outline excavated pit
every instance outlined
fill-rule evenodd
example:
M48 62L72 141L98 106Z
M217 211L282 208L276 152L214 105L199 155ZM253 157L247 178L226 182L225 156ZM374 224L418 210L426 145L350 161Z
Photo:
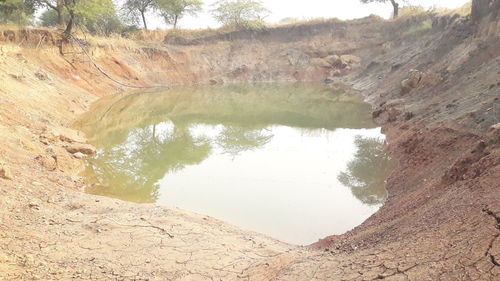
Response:
M101 39L88 44L88 58L77 45L64 44L65 56L60 56L56 31L2 29L0 37L0 278L7 280L376 280L497 280L499 275L500 152L499 103L500 44L498 15L500 4L499 0L474 0L471 16L424 14L387 21L373 17L346 22L335 21L284 27L274 30L200 38L160 42ZM173 208L131 203L84 193L85 183L78 175L84 167L83 158L95 151L83 134L67 128L99 98L116 94L126 96L128 91L100 74L92 65L90 58L115 80L136 86L167 85L226 84L238 82L343 82L358 90L372 105L374 118L387 136L387 151L396 164L387 180L388 198L383 207L363 223L347 233L328 237L309 247L298 247L200 215Z

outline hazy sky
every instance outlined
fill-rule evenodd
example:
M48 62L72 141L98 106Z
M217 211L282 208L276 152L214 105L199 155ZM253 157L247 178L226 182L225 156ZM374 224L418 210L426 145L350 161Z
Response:
M319 18L317 17L328 18L335 17L341 19L348 19L359 18L374 14L387 18L391 16L392 8L390 3L361 4L358 0L307 0L303 1L297 0L262 0L264 6L272 12L265 20L271 23L276 23L285 18L290 17L304 19ZM183 28L195 28L218 27L218 24L212 18L209 13L210 7L216 0L202 0L204 3L204 11L195 17L187 17L180 20L179 26ZM411 4L427 7L435 5L439 7L455 8L463 5L469 0L410 0ZM153 29L158 27L165 28L166 26L162 24L161 20L150 17L148 21Z

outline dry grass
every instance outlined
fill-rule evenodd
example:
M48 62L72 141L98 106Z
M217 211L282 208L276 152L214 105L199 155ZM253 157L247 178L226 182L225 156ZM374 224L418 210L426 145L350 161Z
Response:
M467 16L471 14L472 1L469 1L461 7L454 9L437 9L436 11L438 15L444 15L457 14L461 16Z
M443 8L433 7L429 9L426 9L421 6L412 6L404 7L400 9L399 18L405 18L413 16L421 15L426 14L434 14L440 16L450 15L457 14L461 16L466 16L470 14L471 10L472 3L473 2L469 1L461 7L454 9Z

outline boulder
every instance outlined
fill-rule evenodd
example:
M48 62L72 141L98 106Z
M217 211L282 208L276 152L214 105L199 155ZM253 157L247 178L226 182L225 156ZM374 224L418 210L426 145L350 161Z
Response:
M85 155L92 155L96 153L96 148L89 144L79 143L75 143L65 146L65 148L68 152L72 154L81 153Z

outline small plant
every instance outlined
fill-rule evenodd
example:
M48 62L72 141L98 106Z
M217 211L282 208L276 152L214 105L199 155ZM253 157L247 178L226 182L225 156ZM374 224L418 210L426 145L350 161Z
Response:
M432 20L426 20L419 25L415 27L410 28L410 29L403 33L403 37L419 37L424 35L431 30L432 30Z

